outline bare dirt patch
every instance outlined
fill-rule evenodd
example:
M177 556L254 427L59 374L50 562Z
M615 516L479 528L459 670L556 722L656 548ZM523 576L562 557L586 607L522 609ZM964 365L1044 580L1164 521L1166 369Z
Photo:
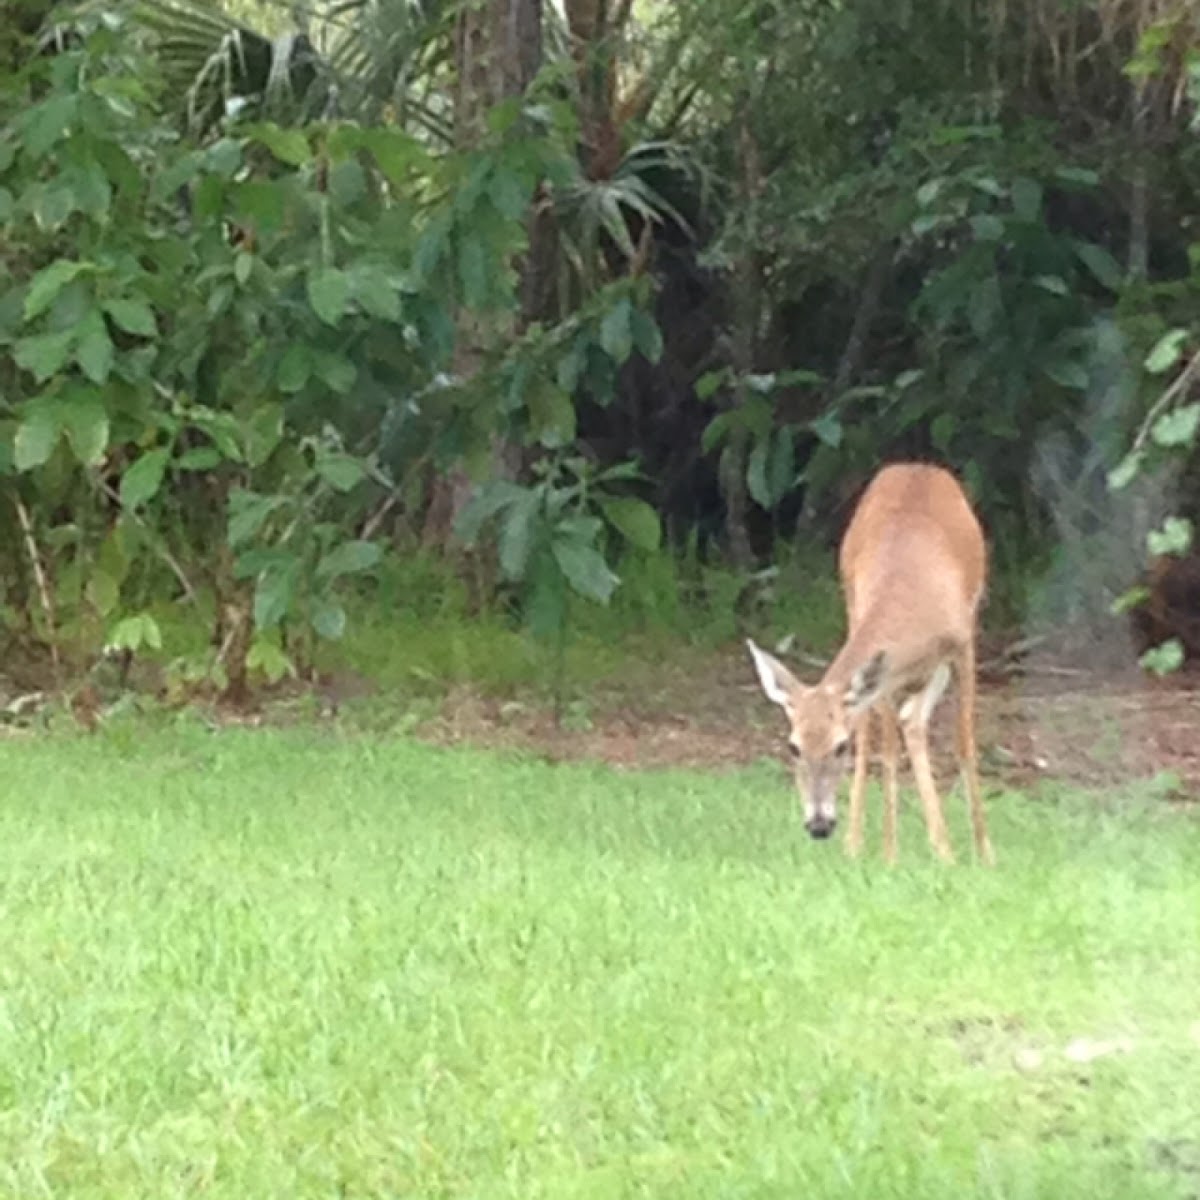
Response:
M731 768L784 754L782 717L763 697L742 655L735 650L700 661L654 669L649 681L595 689L585 705L569 706L559 725L544 701L490 698L466 687L448 692L435 715L421 724L418 735L441 744L469 743L523 750L553 761L596 760L621 768L674 767ZM1097 788L1171 773L1178 781L1167 789L1183 796L1200 796L1200 680L1194 672L1165 681L1064 668L1061 674L981 680L978 721L984 776L1019 787L1050 778ZM953 698L935 716L934 749L943 772L953 773Z
M547 697L533 688L501 697L470 686L455 686L439 696L390 695L360 676L342 673L313 685L295 681L259 693L249 707L232 708L195 696L192 702L218 724L288 724L341 714L350 725L409 733L436 744L469 744L508 749L555 761L597 761L622 769L668 768L731 769L768 759L786 762L783 717L763 696L742 647L734 646L717 653L675 652L658 661L633 662L623 677L577 690L557 720ZM982 773L991 784L1025 787L1050 779L1096 788L1156 779L1164 797L1200 800L1200 670L1192 669L1158 681L1137 670L1085 669L1076 656L1070 664L1044 661L1021 672L981 669L978 720ZM0 690L0 736L30 732L55 711L89 731L103 725L111 715L161 691L149 677L131 692L84 685L64 693L22 690L13 679ZM935 716L932 745L939 772L948 783L953 776L954 692Z

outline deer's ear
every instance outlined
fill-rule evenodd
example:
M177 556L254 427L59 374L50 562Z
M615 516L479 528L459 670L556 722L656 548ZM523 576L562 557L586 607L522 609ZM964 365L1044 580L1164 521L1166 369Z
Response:
M786 667L771 655L761 649L751 640L747 638L747 644L756 667L760 682L767 697L774 702L785 707L789 706L795 694L801 691L803 686Z
M854 672L847 687L844 698L846 706L852 713L856 714L872 706L879 698L883 690L888 668L886 651L880 650Z

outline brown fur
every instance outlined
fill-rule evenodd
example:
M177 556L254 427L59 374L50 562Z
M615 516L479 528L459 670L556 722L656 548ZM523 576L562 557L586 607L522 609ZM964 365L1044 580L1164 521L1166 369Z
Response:
M908 462L882 468L862 495L841 545L839 564L848 616L848 638L821 681L811 688L800 684L780 663L751 645L765 690L785 708L798 761L798 780L807 807L819 813L833 811L833 791L844 768L847 737L856 734L846 851L857 856L863 844L864 796L873 719L881 722L885 797L884 843L889 862L897 858L897 724L902 734L923 806L931 846L943 860L954 858L928 757L928 721L951 672L960 689L958 753L965 779L977 855L985 862L993 861L981 796L975 735L975 639L977 612L986 582L986 550L981 527L958 481L946 469Z

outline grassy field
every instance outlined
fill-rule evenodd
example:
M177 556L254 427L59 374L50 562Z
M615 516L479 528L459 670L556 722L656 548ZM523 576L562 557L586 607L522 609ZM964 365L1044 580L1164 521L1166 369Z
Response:
M621 774L309 730L212 732L188 721L172 728L119 724L95 738L17 739L0 745L0 1197L112 1198L619 1197L1188 1198L1200 1193L1200 822L1131 796L997 795L990 804L1000 868L932 866L910 802L899 870L805 840L783 774L771 765L737 775ZM956 845L966 849L965 822L954 804Z

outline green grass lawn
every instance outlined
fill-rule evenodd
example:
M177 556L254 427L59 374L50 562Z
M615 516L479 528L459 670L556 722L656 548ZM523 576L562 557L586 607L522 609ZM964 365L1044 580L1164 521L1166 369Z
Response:
M211 733L190 722L174 728L122 725L98 737L8 741L0 746L0 1196L107 1198L623 1197L1086 1198L1196 1197L1200 1177L1200 821L1129 796L997 795L990 805L999 869L933 866L909 796L900 869L886 870L874 853L858 865L804 837L783 774L770 767L732 776L623 774L312 731ZM1063 1050L1075 1039L1130 1039L1124 1051L1077 1064ZM965 817L954 804L956 846L966 851Z

